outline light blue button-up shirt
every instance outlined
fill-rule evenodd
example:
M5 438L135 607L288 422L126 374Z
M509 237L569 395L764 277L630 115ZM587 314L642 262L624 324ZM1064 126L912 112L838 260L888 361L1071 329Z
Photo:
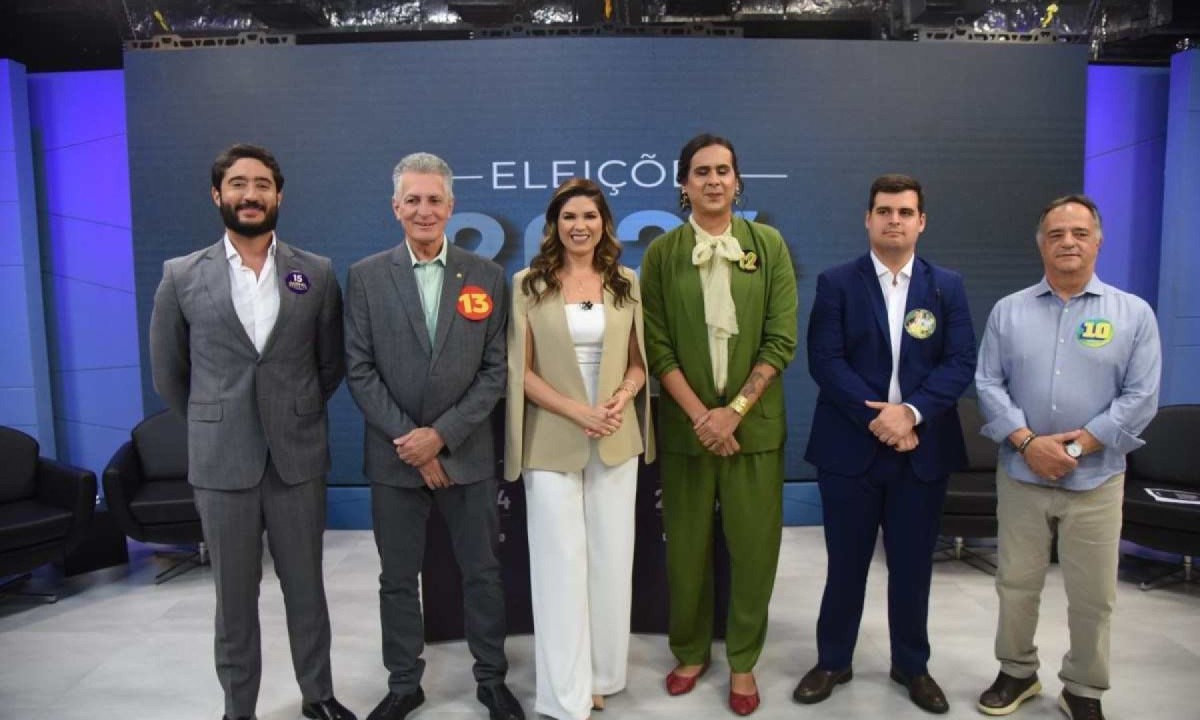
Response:
M1064 303L1045 280L1000 300L990 314L980 350L975 380L985 424L981 433L1000 444L1000 462L1011 477L1019 481L1074 490L1091 490L1125 469L1125 455L1145 443L1137 437L1157 412L1161 362L1161 348L1156 320L1150 306L1140 298L1103 283L1094 275L1082 292ZM1104 448L1080 458L1076 469L1054 484L1036 476L1006 438L1024 426L1043 436L1082 428L1094 435Z
M406 246L413 264L413 269L421 300L424 315L431 344L434 340L439 313L446 261L448 240L443 236L440 253L429 261L421 261L415 254L406 239Z

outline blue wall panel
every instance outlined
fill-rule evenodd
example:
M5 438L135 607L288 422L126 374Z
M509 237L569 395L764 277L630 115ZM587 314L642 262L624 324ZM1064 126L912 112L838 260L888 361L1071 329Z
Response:
M54 312L47 318L47 325L52 351L52 368L54 372L91 370L99 368L130 367L139 365L139 351L137 335L132 325L132 313L136 312L132 293L53 275L46 278L48 301Z
M133 287L128 168L125 131L124 73L117 71L33 75L29 79L29 101L38 175L41 246L55 403L54 411L64 460L99 472L141 417L139 345Z
M43 220L44 234L54 239L54 244L42 250L46 257L45 266L54 268L55 275L111 289L132 293L134 289L132 252L129 228L104 224L57 215L52 215Z
M1200 205L1200 50L1191 50L1172 57L1163 206L1160 289L1158 310L1164 350L1164 368L1161 404L1200 403L1200 306L1200 293L1196 292L1195 279L1200 267L1200 216L1196 213Z
M14 199L5 200L2 192L0 192L0 266L6 265L13 262L13 258L19 257L21 245L21 240L18 230L20 223L20 211ZM0 165L5 161L5 153L0 150Z
M1166 145L1166 116L1170 74L1168 69L1113 66L1094 66L1089 68L1085 179L1085 190L1099 205L1104 222L1104 244L1097 262L1097 274L1107 282L1141 296L1153 305L1157 303L1159 272L1159 240L1161 233L1164 153Z
M115 428L65 421L58 417L56 424L60 447L60 455L66 462L101 473L117 448L130 439L129 430L125 428ZM102 488L98 488L98 492L102 495Z
M52 215L86 220L94 223L122 228L128 233L130 225L130 209L126 143L124 135L101 137L89 142L62 147L40 144L45 153L40 156L44 181L43 195L39 198L39 209ZM43 83L38 86L42 92L54 89L52 85Z
M0 387L0 425L12 427L22 426L27 427L36 427L37 421L35 406L35 392L32 386L26 387Z
M53 377L56 396L63 399L58 406L58 416L59 420L117 428L126 431L142 419L140 408L129 403L129 397L141 392L139 368L134 365L122 368L104 368L57 373Z
M5 309L0 314L0 387L34 388L34 367L28 341L31 331L28 315L23 311L28 293L25 276L25 268L15 264L0 265L0 308Z
M0 243L0 389L6 389L0 409L0 422L17 426L35 436L46 454L55 455L55 443L42 296L30 123L25 70L20 64L0 59L0 237L5 238Z

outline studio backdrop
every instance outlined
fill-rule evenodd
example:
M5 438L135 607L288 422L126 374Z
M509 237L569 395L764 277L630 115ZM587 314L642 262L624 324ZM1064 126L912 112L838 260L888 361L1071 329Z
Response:
M789 427L786 476L810 480L815 472L802 460L817 391L807 372L803 343L817 273L866 251L864 217L870 180L884 172L912 173L925 184L928 225L917 252L964 274L977 333L996 299L1041 277L1033 233L1037 212L1050 198L1082 190L1087 48L1080 46L665 38L564 38L290 46L128 52L125 58L136 281L146 409L163 407L150 382L145 332L163 260L215 243L223 229L210 197L209 168L218 151L235 142L260 143L275 152L286 178L278 232L282 240L331 257L342 281L352 262L401 242L403 233L390 208L392 166L405 154L426 150L446 159L455 172L456 212L449 228L450 241L497 261L511 274L524 266L540 241L545 207L554 186L572 176L588 176L604 186L617 221L626 264L636 267L649 240L682 221L674 179L679 148L694 134L709 131L733 140L746 182L742 214L777 227L788 241L799 281L801 346L786 376ZM333 484L364 484L361 469L362 418L344 387L332 402Z

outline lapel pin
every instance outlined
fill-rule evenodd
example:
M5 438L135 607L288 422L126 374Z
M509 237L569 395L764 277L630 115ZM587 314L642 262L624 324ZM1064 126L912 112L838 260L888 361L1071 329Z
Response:
M937 323L935 315L929 309L919 308L909 311L905 316L903 326L906 332L915 339L922 340L929 338L935 333Z
M310 288L308 278L300 271L293 270L288 272L285 278L285 283L289 290L297 294L304 294L308 292Z

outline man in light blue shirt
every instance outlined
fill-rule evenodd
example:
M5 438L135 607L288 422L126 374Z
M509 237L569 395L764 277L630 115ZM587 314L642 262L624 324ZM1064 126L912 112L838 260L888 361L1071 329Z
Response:
M995 683L979 697L979 710L990 715L1007 715L1041 690L1034 634L1053 533L1057 527L1062 572L1069 603L1070 647L1058 675L1065 685L1058 704L1074 720L1103 720L1099 696L1109 687L1109 630L1115 592L1126 454L1144 443L1137 437L1156 413L1162 353L1155 316L1146 301L1101 282L1095 275L1095 262L1103 238L1099 211L1088 197L1074 194L1051 202L1039 219L1037 243L1046 270L1042 282L1001 299L991 311L979 356L975 382L985 423L982 433L1001 445L997 477L999 536L999 565L996 579L1000 608L995 652L1002 666Z

